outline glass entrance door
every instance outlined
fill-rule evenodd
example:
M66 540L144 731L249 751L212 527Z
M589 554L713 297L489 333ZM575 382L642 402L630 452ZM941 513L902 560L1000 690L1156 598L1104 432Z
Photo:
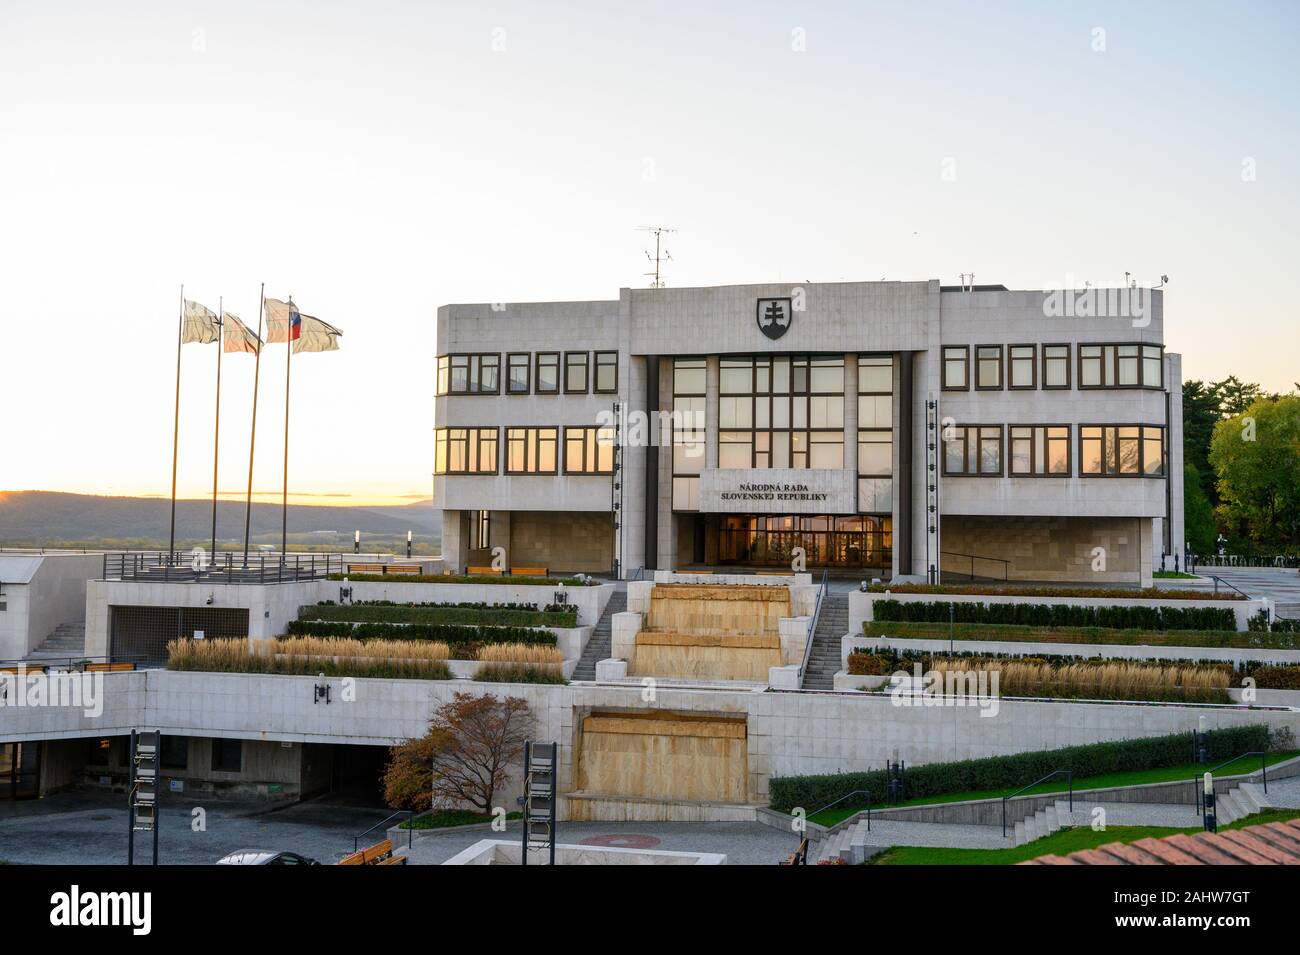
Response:
M39 743L10 743L0 744L0 798L20 799L25 798L36 798L39 794Z

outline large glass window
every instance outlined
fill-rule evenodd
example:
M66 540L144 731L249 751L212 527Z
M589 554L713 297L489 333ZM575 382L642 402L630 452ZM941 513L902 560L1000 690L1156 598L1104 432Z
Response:
M1161 426L1131 425L1080 425L1079 430L1080 462L1080 474L1084 476L1099 476L1162 477L1165 473L1165 429Z
M1002 427L997 425L971 425L952 427L944 430L944 474L954 476L1002 476Z
M575 427L565 427L565 439L564 469L566 474L612 474L614 469L614 429L585 426Z
M506 474L555 474L557 470L557 447L558 429L554 427L511 427L506 429L507 454Z
M1011 425L1008 429L1009 451L1009 473L1016 476L1069 476L1071 472L1070 451L1070 426L1027 426Z
M892 416L893 388L893 358L889 355L864 355L858 357L858 422L857 441L858 511L887 513L892 510L892 461L893 447Z
M722 358L719 370L719 468L802 468L831 469L844 467L844 361L843 357L784 356L753 358Z
M437 380L437 394L495 394L499 392L500 354L454 354L438 357Z
M888 569L892 563L892 535L891 520L888 516L772 515L722 515L719 520L718 543L718 562L724 564L789 567L795 547L803 548L809 565L861 567Z
M680 358L673 361L672 450L672 506L675 511L698 511L699 475L705 465L706 447L706 390L707 360L700 358Z
M435 474L496 474L498 469L497 456L498 428L435 428Z
M1126 344L1078 344L1079 388L1163 388L1163 349L1162 345Z

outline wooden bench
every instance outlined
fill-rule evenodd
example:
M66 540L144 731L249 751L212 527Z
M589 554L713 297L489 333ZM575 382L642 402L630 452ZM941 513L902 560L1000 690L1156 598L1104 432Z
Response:
M406 865L408 860L406 856L394 854L376 863L378 865Z
M136 667L135 663L123 662L99 663L90 662L85 665L85 672L125 672L134 671Z
M772 576L785 577L792 576L793 572L777 571L757 571L755 576Z
M467 569L467 575L492 576L502 576L503 571L489 566L469 566Z
M683 569L678 569L671 572L678 574L688 574L703 575L713 573L707 570Z
M345 856L335 864L340 865L385 865L406 864L406 858L402 856L394 856L392 840L386 840Z
M515 567L511 566L510 570L511 576L523 576L544 577L548 577L548 569L544 567Z
M383 573L393 575L420 575L423 570L422 566L418 564L390 564L385 566Z
M0 673L7 673L16 675L23 674L42 674L46 670L45 666L36 664L28 666L8 666L0 667Z
M347 569L349 574L383 574L385 565L376 563L359 563L357 564L348 564Z

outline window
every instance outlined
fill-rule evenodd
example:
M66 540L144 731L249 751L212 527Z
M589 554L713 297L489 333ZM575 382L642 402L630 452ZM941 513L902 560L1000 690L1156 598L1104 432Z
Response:
M1079 429L1080 461L1080 474L1086 476L1163 477L1165 473L1165 429L1161 426L1131 425L1081 425Z
M471 511L469 549L473 550L484 549L490 547L490 511L486 510Z
M947 390L969 390L969 350L967 346L944 346L943 351L943 378L942 389Z
M535 391L539 394L552 394L559 392L559 379L560 357L558 352L543 352L536 355Z
M1033 389L1037 387L1036 368L1036 345L1008 345L1008 388L1013 389Z
M511 427L506 429L507 453L506 474L557 474L557 453L558 429L554 427Z
M1070 385L1070 344L1044 344L1042 348L1042 388L1047 389L1068 389Z
M1069 476L1071 472L1070 449L1070 426L1024 426L1012 425L1008 427L1009 449L1009 473L1016 476Z
M858 454L857 469L860 475L875 476L892 474L892 433L887 431L860 431L858 437Z
M844 468L844 390L845 368L844 357L782 356L768 357L722 358L719 367L719 468Z
M1163 345L1125 344L1078 344L1079 388L1163 388Z
M435 474L496 474L498 470L498 430L494 428L435 428Z
M438 357L437 384L438 394L495 394L499 392L500 354L454 354Z
M975 386L977 390L1001 390L1003 386L1003 374L1002 370L1003 354L1002 346L998 345L991 346L976 346L976 375Z
M672 443L672 509L679 511L698 511L699 475L705 465L706 445L706 388L707 364L705 359L693 358L680 358L673 361Z
M594 393L610 394L618 392L618 352L594 352L595 363L594 382Z
M579 393L584 394L588 392L588 352L566 352L564 356L564 367L565 371L564 388L565 393Z
M614 469L614 432L612 428L584 427L565 427L564 470L566 474L612 474Z
M189 737L163 734L159 755L162 769L180 770L187 769L188 761Z
M857 441L858 511L888 513L892 508L892 462L893 440L892 426L893 356L858 356L858 424Z
M512 353L507 355L507 394L528 394L530 390L531 355L527 353Z
M949 427L944 433L944 474L954 476L1002 476L1002 427L998 425Z
M214 738L211 742L211 770L216 771L238 773L242 768L242 740L235 739Z

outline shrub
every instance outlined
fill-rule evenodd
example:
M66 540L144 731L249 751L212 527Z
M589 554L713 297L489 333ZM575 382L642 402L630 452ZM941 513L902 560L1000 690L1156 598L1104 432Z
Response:
M1257 689L1300 690L1300 666L1270 665L1248 665L1243 675L1254 679Z
M522 627L475 626L451 624L422 624L354 623L343 621L299 621L289 621L287 633L293 636L335 636L416 641L432 640L452 644L466 644L519 643L540 646L556 646L556 636L546 630Z
M322 673L331 677L444 680L452 678L445 660L436 657L420 659L395 659L388 657L331 653L327 655L303 654L285 654L251 650L247 640L241 639L175 640L168 643L168 669L187 671L257 673L295 675L316 675Z
M577 625L576 609L539 611L534 608L457 607L432 605L406 605L386 603L305 606L299 609L298 620L435 624L459 624L505 626L540 626L573 627Z
M1095 644L1100 645L1138 645L1200 647L1253 647L1296 648L1300 643L1296 635L1282 633L1252 633L1229 630L1187 631L1158 631L1138 629L1115 629L1095 627L1041 627L1005 624L959 623L953 625L950 632L947 622L938 623L865 621L863 627L864 634L869 637L884 636L894 637L994 641Z
M1214 593L1197 590L1177 590L1153 587L1140 589L1038 586L1022 587L987 585L875 584L868 586L868 591L914 594L943 594L1026 597L1104 597L1129 599L1180 600L1242 600L1247 598L1239 593L1231 592Z
M1110 773L1136 771L1187 764L1193 756L1190 732L1165 736L1133 739L956 762L924 764L907 768L906 783L909 797L931 797L955 793L1020 788L1058 769L1071 769L1076 780ZM825 775L772 777L769 788L770 804L774 810L787 813L800 806L811 813L856 790L869 791L873 803L883 799L888 778L885 769L871 771ZM1213 730L1208 735L1209 760L1217 763L1245 752L1270 749L1274 741L1266 724Z
M588 581L582 579L501 575L423 575L329 574L328 579L338 581L346 579L351 582L416 583L511 585L550 586L557 587L562 584L568 587L600 585L600 581L595 579Z
M1248 619L1248 629L1253 632L1266 633L1295 633L1300 632L1300 620L1277 617L1270 622L1267 611L1262 609Z
M1071 626L1165 630L1230 630L1235 628L1235 616L1231 610L1224 608L1186 608L1151 606L1093 606L1058 604L958 602L907 602L892 600L876 600L873 605L873 615L877 621L946 623L951 618L960 623L1005 624L1060 627Z
M871 676L888 675L896 669L896 665L886 656L868 651L855 650L848 655L848 673L852 675L867 675Z
M563 658L559 651L553 648L530 646L518 644L499 644L481 647L476 657L481 663L475 674L475 680L494 682L563 683Z

